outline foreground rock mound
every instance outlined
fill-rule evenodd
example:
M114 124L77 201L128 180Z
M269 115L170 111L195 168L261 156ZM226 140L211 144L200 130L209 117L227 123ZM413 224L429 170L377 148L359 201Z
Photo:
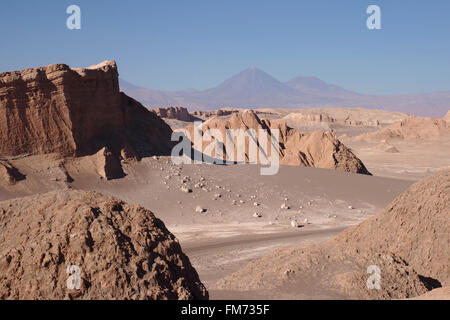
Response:
M129 205L115 198L104 196L94 192L71 191L67 192L54 192L10 201L0 202L0 299L207 299L208 294L186 255L184 255L177 240L153 214L142 207ZM80 269L80 288L69 289L67 285L69 276L67 270L72 264Z
M249 162L252 158L249 154L250 144L256 142L258 146L263 145L261 138L258 134L259 129L266 130L269 136L266 141L270 142L273 129L279 130L279 148L280 164L298 166L332 169L342 171L365 174L370 174L360 159L359 159L343 144L338 140L334 133L330 132L318 131L311 133L302 133L287 126L285 120L274 120L260 119L254 111L248 110L241 113L235 112L228 118L215 117L205 122L202 127L204 133L207 129L214 129L219 130L222 136L226 137L228 129L236 130L240 129L244 131L251 129L255 130L256 136L246 137L245 144L245 161ZM239 142L235 141L233 161L238 161L237 156L238 146ZM195 127L191 125L187 127L191 137L193 137ZM223 158L225 159L230 146L225 145ZM203 143L203 151L207 149L210 143ZM267 153L270 153L272 148L269 145ZM212 156L216 156L213 151ZM224 138L221 141L226 142ZM262 160L258 158L259 163Z
M58 153L64 156L78 156L94 154L104 147L108 146L115 155L119 156L123 148L133 149L141 156L158 153L169 153L171 148L170 138L171 130L160 118L132 99L120 92L116 62L105 61L101 64L82 69L72 69L62 63L39 68L12 72L0 73L0 155L7 157L13 156L35 154Z
M309 290L306 294L313 295L322 294L323 297L370 299L407 298L421 295L432 289L450 284L450 202L450 169L438 173L417 183L396 199L382 212L360 224L343 232L333 239L318 245L278 250L269 256L260 259L219 282L218 288L245 290L268 288L291 291L294 286L296 291ZM374 271L367 272L370 266L377 266L380 271L380 289L369 289L366 283Z

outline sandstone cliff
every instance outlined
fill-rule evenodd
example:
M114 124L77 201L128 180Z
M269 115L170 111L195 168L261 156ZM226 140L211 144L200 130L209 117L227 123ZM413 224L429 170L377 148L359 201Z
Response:
M171 130L161 119L138 103L119 91L117 65L107 61L97 65L81 69L72 69L62 63L39 68L4 73L0 73L0 156L7 157L34 154L59 153L63 156L78 156L94 154L107 145L114 153L119 154L122 148L134 149L139 156L144 156L157 153L168 153L170 149L170 138Z

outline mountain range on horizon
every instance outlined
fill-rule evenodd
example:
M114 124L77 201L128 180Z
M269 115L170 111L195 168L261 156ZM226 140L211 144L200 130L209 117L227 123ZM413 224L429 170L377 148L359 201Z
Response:
M282 82L257 67L250 67L226 80L217 86L212 88L200 91L192 89L180 91L165 91L139 87L121 78L119 79L121 90L136 99L149 108L172 106L181 106L193 110L212 110L225 107L248 108L291 108L295 109L339 107L344 108L364 108L396 111L419 116L440 117L444 116L450 108L450 91L444 91L428 93L389 95L385 96L360 94L326 82L316 77L296 77L286 82Z

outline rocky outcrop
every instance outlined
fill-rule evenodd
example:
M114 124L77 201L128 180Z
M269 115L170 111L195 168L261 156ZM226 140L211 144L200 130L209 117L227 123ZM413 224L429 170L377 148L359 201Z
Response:
M258 259L243 269L220 281L218 286L223 289L237 290L249 290L259 288L275 288L291 283L307 283L317 292L325 292L332 297L360 299L381 299L404 298L419 296L432 289L450 284L450 235L448 231L450 227L450 170L443 170L415 184L398 197L382 212L357 226L348 229L329 241L318 245L297 247L278 250L269 256ZM379 290L368 286L368 280L375 272L377 267L381 273ZM274 264L273 260L282 262Z
M425 118L410 116L410 117L394 123L387 127L374 132L366 133L355 138L355 140L360 141L376 142L379 141L412 140L435 140L450 137L450 123L449 123L443 119Z
M164 119L173 119L188 122L194 121L194 117L190 115L188 111L186 108L182 107L170 106L172 107L168 107L156 108L150 110L160 117Z
M94 163L96 170L99 175L107 180L121 178L126 175L123 171L120 161L107 147L103 147L94 157Z
M113 62L106 61L101 64L81 69L72 69L62 63L39 68L4 73L0 73L0 155L5 157L34 154L58 153L64 156L78 156L94 154L107 145L118 158L121 154L121 149L126 147L128 155L133 148L136 154L143 156L156 153L169 153L171 129L159 118L134 100L119 91L117 65Z
M227 116L232 114L233 113L237 113L240 111L234 110L230 110L218 109L220 110L207 111L195 110L197 111L192 111L190 114L196 118L203 120L206 120L213 117L218 116Z
M8 186L13 185L20 181L25 179L25 177L21 172L20 174L19 170L9 163L10 162L0 160L0 185L4 186Z
M208 293L186 255L182 251L177 239L167 230L163 222L155 217L151 212L141 207L129 205L118 199L94 192L74 191L58 191L19 199L0 202L0 299L173 299L208 299Z
M203 123L202 128L204 132L209 129L218 129L221 133L222 137L226 137L226 131L229 129L240 129L244 130L253 129L257 132L261 129L266 130L269 136L268 142L274 129L279 130L279 147L280 164L288 165L331 169L364 174L370 174L362 162L343 144L337 139L334 133L330 132L318 131L311 133L302 133L287 126L285 120L274 120L260 119L253 110L247 110L241 113L233 113L229 119L224 119L219 117L215 117ZM250 158L248 153L250 140L247 138L245 142L245 160L249 162ZM186 128L193 138L194 128L192 124ZM208 147L211 142L204 142L203 147L203 151ZM223 157L225 160L227 146L224 140L225 149ZM235 147L235 162L237 147ZM255 137L255 141L261 138Z

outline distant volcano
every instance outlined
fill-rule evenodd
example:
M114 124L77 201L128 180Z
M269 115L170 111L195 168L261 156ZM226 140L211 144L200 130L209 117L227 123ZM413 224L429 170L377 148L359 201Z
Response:
M420 116L441 117L450 109L450 91L420 94L393 95L387 96L363 95L326 82L316 77L296 77L286 82L281 82L257 67L251 67L222 82L218 86L202 91L191 90L179 91L162 91L150 89L140 88L122 79L120 81L121 89L148 107L181 106L191 109L215 109L225 107L264 108L277 108L282 107L286 108L337 107L359 107L403 112Z

